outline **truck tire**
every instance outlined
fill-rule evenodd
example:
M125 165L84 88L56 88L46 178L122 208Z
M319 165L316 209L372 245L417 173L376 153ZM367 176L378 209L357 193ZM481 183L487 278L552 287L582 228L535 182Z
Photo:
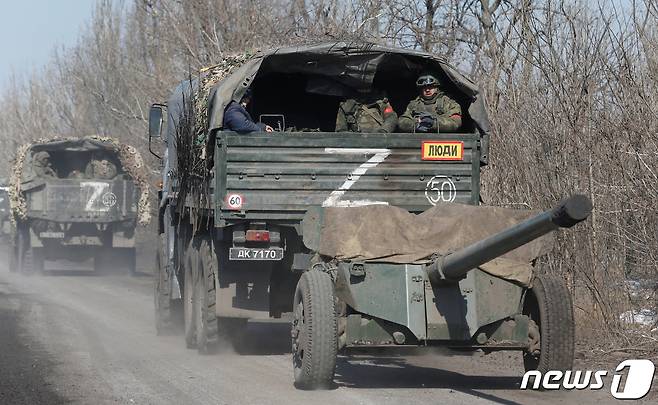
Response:
M96 249L93 260L94 270L97 274L103 274L108 273L112 268L113 249L110 247L101 246Z
M196 330L196 316L195 311L197 307L196 303L195 286L196 273L195 271L198 254L194 253L194 244L190 243L186 252L183 263L184 267L183 292L184 331L186 347L190 349L196 348L197 343Z
M570 293L563 279L554 275L542 274L537 274L534 280L532 289L528 290L524 305L524 314L528 315L538 328L540 345L539 353L524 352L524 366L526 371L537 370L543 374L551 370L567 371L572 369L574 356L574 344L575 338L573 308Z
M43 248L33 247L29 249L32 251L32 272L35 272L39 274L43 274L44 270L44 252Z
M329 389L333 382L337 353L337 325L335 313L335 303L333 282L328 274L315 270L311 270L304 273L298 282L293 301L292 348L295 386L300 389Z
M22 274L27 275L32 275L34 271L34 258L33 254L34 254L32 247L28 247L24 248L24 252L21 256L22 258L20 268Z
M156 253L155 262L154 293L155 322L156 332L158 336L174 334L177 330L176 325L176 305L171 299L171 280L170 275L164 264L167 260L163 258L165 245L163 241L165 234L160 234L160 244Z
M218 321L216 313L216 286L215 282L218 264L216 256L213 248L211 238L202 236L197 239L196 243L198 247L195 251L198 255L196 272L198 276L196 279L196 299L195 303L197 307L195 312L196 316L196 327L197 349L200 354L207 354L215 352L217 348L219 339L218 332Z
M9 268L10 272L16 272L18 269L18 262L17 257L18 253L16 244L15 242L11 244L9 248L10 252L10 259Z
M30 246L29 235L29 228L22 226L17 229L16 257L17 259L17 269L19 273L24 274L31 274L33 265L32 262L32 250Z
M137 276L136 267L136 248L124 248L122 256L124 259L125 264L131 276Z

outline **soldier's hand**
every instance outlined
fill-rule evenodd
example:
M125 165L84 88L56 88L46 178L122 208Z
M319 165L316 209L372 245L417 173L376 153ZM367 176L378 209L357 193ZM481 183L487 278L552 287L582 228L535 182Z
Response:
M274 132L274 130L271 126L267 125L265 127L265 131L268 132Z

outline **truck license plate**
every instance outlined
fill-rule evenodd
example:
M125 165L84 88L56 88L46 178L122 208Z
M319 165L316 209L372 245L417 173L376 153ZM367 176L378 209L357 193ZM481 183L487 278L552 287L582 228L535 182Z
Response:
M283 258L283 248L264 248L266 249L252 248L234 247L229 249L229 260L271 260L273 261L280 260Z
M64 232L40 232L39 235L42 238L63 239L65 235Z

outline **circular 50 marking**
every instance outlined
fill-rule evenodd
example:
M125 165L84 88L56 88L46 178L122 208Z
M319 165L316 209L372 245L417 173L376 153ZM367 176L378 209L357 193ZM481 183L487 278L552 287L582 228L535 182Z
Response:
M102 203L105 207L110 208L116 205L117 201L117 196L112 192L106 192L102 197Z
M425 196L432 205L435 205L440 202L452 202L455 200L457 193L456 187L452 179L447 176L442 175L438 175L431 178L426 185Z

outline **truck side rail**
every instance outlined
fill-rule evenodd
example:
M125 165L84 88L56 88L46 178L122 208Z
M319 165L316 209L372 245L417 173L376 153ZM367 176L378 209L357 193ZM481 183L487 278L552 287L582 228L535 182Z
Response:
M346 206L378 203L398 206L413 212L421 212L440 202L479 203L480 137L476 134L385 134L317 132L290 133L286 132L239 134L232 132L217 132L215 151L215 225L220 226L245 220L277 220L285 222L299 222L310 206ZM447 153L436 160L423 159L423 143L427 143L427 152L432 147L445 149ZM450 154L459 151L458 158Z

